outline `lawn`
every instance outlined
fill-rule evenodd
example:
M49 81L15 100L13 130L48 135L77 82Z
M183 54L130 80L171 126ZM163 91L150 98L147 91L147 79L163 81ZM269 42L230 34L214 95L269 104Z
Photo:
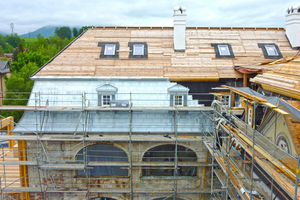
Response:
M33 43L37 41L37 38L21 38L25 40L25 45L27 46L29 44Z

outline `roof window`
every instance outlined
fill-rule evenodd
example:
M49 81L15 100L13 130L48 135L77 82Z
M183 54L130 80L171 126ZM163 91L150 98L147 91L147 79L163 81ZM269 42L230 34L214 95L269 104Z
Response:
M129 54L129 58L132 59L147 59L148 57L148 46L146 42L130 42L129 41L128 46L130 49L131 50Z
M119 51L118 51L120 46L119 43L120 42L98 42L98 47L102 47L101 48L100 58L105 58L112 59L119 58Z
M105 46L105 50L104 55L115 55L115 49L116 45L114 44L106 44Z
M133 45L133 55L144 55L144 45L142 44L137 44Z
M262 49L265 59L279 59L283 57L278 46L274 43L258 43L258 47Z
M273 45L265 45L265 47L269 56L278 56L278 54L275 46Z
M229 50L228 45L218 45L218 49L221 56L228 55L230 55L230 51Z
M224 44L220 43L222 44L211 44L212 47L214 47L215 55L216 53L216 58L235 58L232 48L230 44Z

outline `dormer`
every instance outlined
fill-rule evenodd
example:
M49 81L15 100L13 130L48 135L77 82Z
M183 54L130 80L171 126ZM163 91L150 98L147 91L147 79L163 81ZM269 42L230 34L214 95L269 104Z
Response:
M189 90L190 89L179 84L177 84L168 88L168 92L170 96L170 107L176 106L174 107L180 107L187 106L187 99Z
M118 88L108 83L106 83L96 88L96 89L98 96L98 106L110 106L110 104L111 100L115 100L115 94L117 93L118 89Z

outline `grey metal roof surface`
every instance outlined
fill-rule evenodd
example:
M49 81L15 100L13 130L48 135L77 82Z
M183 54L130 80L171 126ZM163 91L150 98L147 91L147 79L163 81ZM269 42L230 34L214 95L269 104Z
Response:
M85 132L92 133L103 133L130 132L129 112L104 112L90 111L88 115L81 112L52 111L40 112L26 111L17 125L12 132L17 133L32 133L36 132L51 133L81 133ZM174 112L164 111L144 111L140 112L132 112L132 121L131 128L132 132L141 133L174 133ZM210 119L201 112L185 112L177 114L177 129L178 133L197 133L212 132L212 123ZM206 115L211 116L210 112L207 110ZM84 125L86 119L86 126Z
M0 74L6 74L11 72L10 69L9 62L7 61L0 61Z

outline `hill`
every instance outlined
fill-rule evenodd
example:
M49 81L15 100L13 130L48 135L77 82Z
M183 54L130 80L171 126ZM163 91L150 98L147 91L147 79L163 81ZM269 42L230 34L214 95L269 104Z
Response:
M60 26L47 26L40 28L30 33L30 38L37 38L37 35L40 34L45 38L52 37L54 36L55 29L58 27L62 27ZM29 38L29 33L24 34L20 35L21 38ZM72 31L74 27L70 27L70 28ZM77 27L75 28L79 29L82 27Z
M54 36L55 28L59 26L46 26L41 28L40 28L30 33L30 38L35 38L40 34L44 37L46 38ZM25 38L29 38L29 33L24 34L20 35L20 37Z

